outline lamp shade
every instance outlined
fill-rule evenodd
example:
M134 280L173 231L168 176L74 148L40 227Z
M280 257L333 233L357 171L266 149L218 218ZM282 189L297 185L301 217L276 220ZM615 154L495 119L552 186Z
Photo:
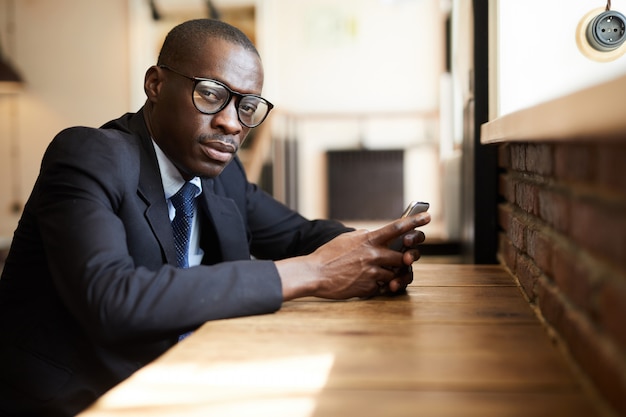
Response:
M0 94L5 94L18 92L22 88L23 80L17 71L0 55Z

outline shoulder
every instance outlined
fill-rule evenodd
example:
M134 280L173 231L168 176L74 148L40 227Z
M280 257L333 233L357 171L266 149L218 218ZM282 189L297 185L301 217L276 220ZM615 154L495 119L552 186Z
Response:
M78 126L65 129L54 137L43 156L40 172L40 181L48 183L57 183L61 181L74 184L82 184L86 187L94 183L106 188L122 189L131 184L137 184L140 174L143 155L140 135L130 131L112 128L98 128Z
M132 132L117 129L77 126L65 129L56 135L49 145L44 155L44 164L48 161L74 161L79 164L84 163L96 164L112 167L136 163L140 149L140 137Z
M139 143L139 135L127 129L122 125L110 122L102 127L97 128L93 127L79 126L70 127L63 130L56 135L50 145L52 147L72 148L78 151L92 147L97 147L122 148L123 151L126 148L133 148Z

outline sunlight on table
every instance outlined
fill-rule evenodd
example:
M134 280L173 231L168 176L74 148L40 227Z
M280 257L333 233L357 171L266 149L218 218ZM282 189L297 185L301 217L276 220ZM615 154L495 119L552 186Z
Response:
M313 414L316 404L316 396L325 385L334 362L333 354L258 361L223 363L205 367L190 363L161 365L157 363L150 365L131 377L134 383L121 390L113 389L97 402L93 410L87 412L86 416L101 416L114 414L118 416L147 415L153 416L182 415L190 416L201 415L238 416L275 416L277 410L282 410L280 414L295 417L308 417Z

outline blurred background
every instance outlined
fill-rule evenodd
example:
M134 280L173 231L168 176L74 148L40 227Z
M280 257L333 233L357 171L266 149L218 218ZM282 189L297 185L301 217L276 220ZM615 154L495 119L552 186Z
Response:
M56 132L73 125L98 126L125 113L137 111L144 103L143 80L146 68L154 64L164 36L174 25L190 18L215 17L233 24L247 33L260 50L266 70L265 96L276 105L270 120L250 136L242 155L251 179L309 218L332 217L357 226L371 226L398 217L410 200L417 199L431 202L433 236L454 236L456 232L445 226L440 154L452 157L455 148L450 133L442 141L441 114L442 95L449 92L446 70L446 25L450 4L436 0L348 0L343 2L311 0L119 0L97 1L73 0L1 0L0 39L4 56L25 80L20 94L0 96L1 129L0 134L0 236L11 236L24 203L35 180L41 156Z
M433 222L424 229L431 244L440 244L444 251L458 253L463 242L484 249L485 256L472 255L471 261L495 262L495 209L496 169L494 149L476 147L481 122L624 72L624 59L611 63L592 62L577 51L574 30L582 15L604 3L585 0L549 1L501 2L497 0L139 0L0 0L0 54L22 79L21 87L0 89L0 243L6 247L36 178L43 151L57 132L72 125L98 126L127 112L136 112L144 103L143 78L147 68L154 64L164 36L175 25L190 18L215 17L240 27L256 44L264 61L266 80L263 95L276 105L269 120L251 134L241 154L251 180L309 218L334 218L356 227L374 228L398 216L411 200L429 201Z

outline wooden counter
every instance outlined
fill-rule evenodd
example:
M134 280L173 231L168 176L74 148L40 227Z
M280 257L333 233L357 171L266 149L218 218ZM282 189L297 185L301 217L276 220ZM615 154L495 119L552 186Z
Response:
M80 416L85 417L114 416L234 416L309 417L338 416L383 417L406 416L602 416L594 399L583 387L560 352L553 344L509 274L500 266L418 264L414 266L415 278L406 295L365 300L335 301L308 299L289 302L276 314L208 322L186 340L109 392Z
M626 120L623 109L620 104L620 98L626 94L626 75L612 80L524 109L497 118L481 126L481 144L491 144L513 142L553 141L558 142L596 141L614 141L623 142L626 138Z

